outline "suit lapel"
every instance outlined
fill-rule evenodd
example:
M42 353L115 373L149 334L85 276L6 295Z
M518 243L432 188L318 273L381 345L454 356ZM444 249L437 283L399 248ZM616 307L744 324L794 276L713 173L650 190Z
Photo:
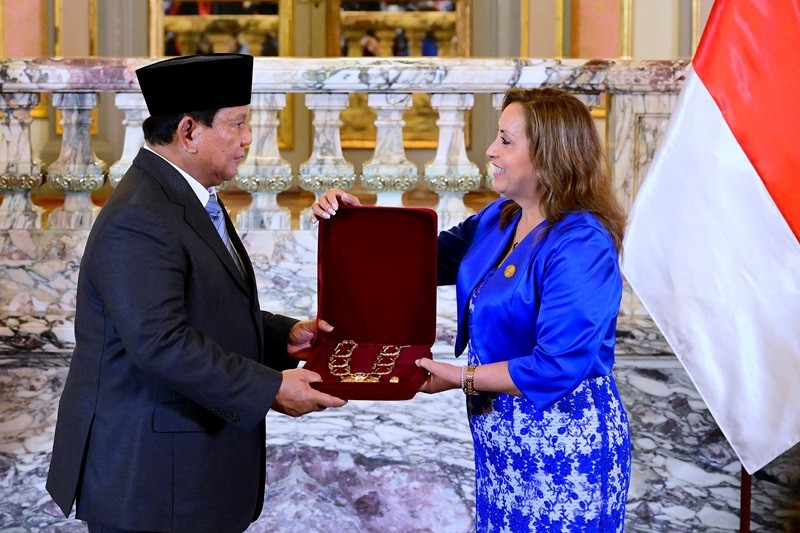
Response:
M160 183L170 200L183 206L185 221L214 252L227 269L230 275L242 290L249 293L253 293L253 283L249 280L245 280L216 230L210 217L189 185L180 173L162 158L146 149L141 149L133 164L138 164ZM253 278L252 268L246 252L234 229L231 221L224 207L220 202L230 238L241 258L244 271L248 277Z

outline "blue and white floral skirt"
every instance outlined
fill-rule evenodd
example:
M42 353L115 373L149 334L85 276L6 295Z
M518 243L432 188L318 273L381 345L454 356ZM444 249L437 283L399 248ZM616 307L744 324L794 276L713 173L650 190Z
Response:
M467 398L467 408L475 449L476 477L476 531L481 532L622 532L624 528L625 507L630 479L631 448L627 415L620 401L613 376L586 379L571 393L546 410L537 411L526 398L503 394L483 393ZM470 363L477 364L476 353L468 346Z

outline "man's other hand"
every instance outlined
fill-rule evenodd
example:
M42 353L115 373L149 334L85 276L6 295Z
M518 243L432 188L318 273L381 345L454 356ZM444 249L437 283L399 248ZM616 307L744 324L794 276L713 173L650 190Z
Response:
M320 375L315 372L301 368L283 371L283 381L272 405L272 409L287 415L295 417L314 411L321 411L329 407L341 407L348 403L344 400L319 391L311 387L311 383L323 381Z

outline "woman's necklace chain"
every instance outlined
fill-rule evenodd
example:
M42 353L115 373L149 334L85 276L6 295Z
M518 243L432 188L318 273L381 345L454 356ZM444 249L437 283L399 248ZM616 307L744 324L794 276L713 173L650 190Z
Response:
M521 231L518 223L515 231L514 238L512 244L511 250L514 250L527 236L538 224L534 225L530 229Z

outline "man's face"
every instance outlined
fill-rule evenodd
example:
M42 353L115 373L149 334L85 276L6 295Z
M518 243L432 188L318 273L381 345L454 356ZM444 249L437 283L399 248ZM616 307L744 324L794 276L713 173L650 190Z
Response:
M193 175L200 183L207 187L217 186L235 177L238 165L243 161L246 155L246 147L252 143L252 137L248 124L249 106L239 106L220 109L215 116L211 128L200 125L196 133L197 161Z

